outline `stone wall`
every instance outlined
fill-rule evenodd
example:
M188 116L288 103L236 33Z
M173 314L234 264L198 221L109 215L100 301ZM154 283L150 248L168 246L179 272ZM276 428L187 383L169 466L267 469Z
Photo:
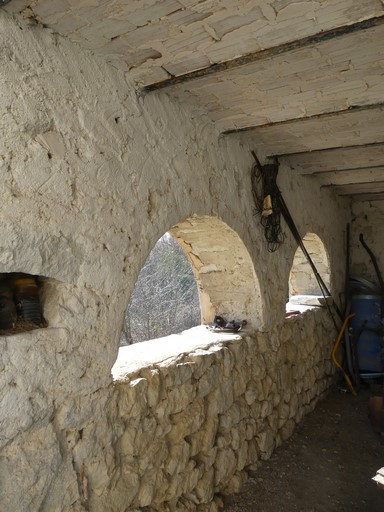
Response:
M333 336L322 311L283 324L289 273L296 247L289 233L280 252L269 254L254 208L250 184L251 148L236 137L221 138L201 109L181 104L164 94L139 98L129 76L35 23L12 18L0 9L0 169L1 177L0 272L23 272L44 276L43 302L48 328L1 338L0 408L0 510L56 512L88 510L104 512L160 507L162 500L174 505L179 500L206 502L213 492L236 489L244 465L254 464L285 436L327 386L329 371L326 361ZM239 236L249 254L258 279L263 314L257 323L261 332L251 334L243 341L173 360L131 376L129 382L112 385L111 369L117 356L122 321L135 280L152 247L165 231L194 215L217 217ZM343 283L344 244L340 235L349 217L348 205L282 166L278 183L301 233L313 232L320 236L328 250L335 293ZM245 452L244 438L256 456L252 461ZM210 483L204 488L203 474ZM190 412L196 409L193 423Z
M303 252L299 246L295 254L289 280L289 292L290 296L297 295L323 295L315 275ZM308 232L303 238L303 242L306 249L325 285L330 289L330 270L327 255L323 244L317 235Z
M138 510L161 511L218 510L221 494L237 492L247 477L246 470L257 468L260 461L269 458L275 448L288 438L304 415L312 410L331 382L334 371L329 359L335 330L325 310L317 309L285 321L282 325L268 333L259 333L228 341L220 341L150 366L130 372L128 363L126 379L115 383L109 415L115 414L114 439L115 457L119 457L122 469L114 478L117 487L109 494L101 510ZM97 501L90 509L98 511Z
M380 270L384 277L384 237L383 233L384 211L384 201L375 201L373 202L358 202L354 203L352 212L351 233L351 272L353 275L367 279L377 284L379 284L375 270L369 255L362 245L359 241L360 234L363 234L364 240L375 256Z

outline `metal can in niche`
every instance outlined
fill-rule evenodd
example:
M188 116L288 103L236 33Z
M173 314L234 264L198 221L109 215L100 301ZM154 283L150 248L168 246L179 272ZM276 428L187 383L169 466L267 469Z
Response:
M14 283L14 298L18 314L23 320L33 324L40 325L43 321L39 296L38 286L36 280L33 276L24 276L15 278Z

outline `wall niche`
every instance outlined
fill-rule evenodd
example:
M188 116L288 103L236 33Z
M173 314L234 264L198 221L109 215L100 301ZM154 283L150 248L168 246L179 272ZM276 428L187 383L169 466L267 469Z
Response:
M45 277L22 273L0 273L0 335L10 335L35 329L47 327L47 323L44 318L41 298L43 285Z

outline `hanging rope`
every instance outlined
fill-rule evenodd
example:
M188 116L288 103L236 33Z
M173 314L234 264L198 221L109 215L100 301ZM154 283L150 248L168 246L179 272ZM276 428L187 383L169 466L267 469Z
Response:
M284 234L282 231L280 221L281 217L280 213L280 209L277 198L279 193L276 183L279 165L276 158L273 164L261 165L256 154L252 151L255 162L252 171L252 190L256 207L253 214L261 216L261 224L264 229L264 233L268 246L269 252L275 252L284 241ZM259 191L261 188L261 194Z

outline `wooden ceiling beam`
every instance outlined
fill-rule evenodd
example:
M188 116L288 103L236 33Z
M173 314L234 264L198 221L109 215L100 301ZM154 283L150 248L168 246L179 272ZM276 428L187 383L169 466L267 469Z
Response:
M144 87L140 91L140 95L145 95L151 92L167 88L201 78L215 73L219 73L255 62L260 60L267 59L299 49L316 45L320 43L344 36L345 35L369 29L384 24L384 15L374 17L348 25L344 25L336 28L324 31L296 40L280 45L250 53L224 62L213 64L204 68L168 78L162 81L154 83Z
M350 174L354 172L361 172L365 174L371 171L375 172L375 170L384 170L384 159L381 164L377 165L363 166L348 168L336 169L338 168L331 169L311 171L307 172L305 171L298 171L299 174L305 176L313 176L322 178L326 178L331 175L341 175L345 173Z
M273 126L278 126L290 124L296 124L302 122L319 119L330 118L341 115L363 111L380 109L384 109L384 102L378 102L378 103L363 105L353 105L346 108L335 111L328 112L324 112L308 116L304 116L275 122L270 122L265 124L249 126L241 128L228 130L223 132L222 134L225 135L255 131Z
M353 195L365 193L384 193L384 181L374 182L376 183L370 182L362 183L339 185L330 185L330 188L334 189L337 194L342 196L347 195Z
M384 146L384 141L377 141L379 142L366 143L347 146L334 146L326 147L312 150L308 150L291 152L279 153L268 155L268 159L276 156L280 158L297 156L298 155L311 154L317 153L337 151L344 150L351 150L361 148L366 148L378 146Z
M363 181L351 182L349 181L345 183L339 183L341 184L333 183L328 183L324 184L319 188L344 188L349 187L353 189L354 188L368 188L365 186L373 186L376 188L379 186L384 188L384 174L379 180L375 181L376 180Z
M361 193L351 194L351 196L354 200L355 201L383 201L384 199L384 192L378 192L376 193Z

